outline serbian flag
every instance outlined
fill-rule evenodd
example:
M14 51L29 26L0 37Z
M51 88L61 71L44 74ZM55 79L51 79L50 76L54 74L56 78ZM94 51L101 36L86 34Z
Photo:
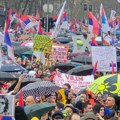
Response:
M37 34L42 35L42 28L41 24L42 24L40 20L39 19L38 25Z
M94 34L98 35L99 33L99 24L97 20L93 14L91 13L93 12L88 12L88 31Z
M102 4L101 3L100 10L100 22L101 28L103 33L109 33L107 32L111 30L110 29L107 18L105 12L105 11Z
M91 40L91 46L98 46L98 44L95 39L97 37L92 37Z
M6 21L5 22L4 35L4 43L6 43L8 52L8 57L14 61L15 61L14 53L11 42L10 37L8 31L10 23L10 12L12 11L9 11L8 17Z
M116 67L116 64L113 63L113 61L111 61L110 67L112 67L112 74L116 73L115 72L114 67Z
M20 107L24 107L24 106L23 93L21 89L19 99L19 105Z
M68 16L66 10L63 15L63 21L68 21Z
M98 65L98 61L97 61L94 66L92 73L94 76L96 73Z

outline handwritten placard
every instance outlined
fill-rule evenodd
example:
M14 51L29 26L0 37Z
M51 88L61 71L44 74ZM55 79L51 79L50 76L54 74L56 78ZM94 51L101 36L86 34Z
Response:
M94 67L97 61L98 61L97 71L106 72L111 72L112 70L112 66L111 65L113 61L114 65L114 70L117 71L117 65L116 52L116 48L111 46L102 46L98 47L92 47L92 64Z
M54 45L53 44L51 57L52 61L57 62L66 62L67 60L67 52L68 54L67 49L65 46Z
M45 53L51 53L52 45L52 41L51 41L49 36L43 35L39 35L35 34L34 36L34 40L33 51L41 52L39 51L41 51Z

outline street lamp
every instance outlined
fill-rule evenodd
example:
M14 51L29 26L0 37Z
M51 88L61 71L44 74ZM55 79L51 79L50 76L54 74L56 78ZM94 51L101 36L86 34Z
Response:
M44 4L43 6L43 10L47 15L47 22L46 20L47 24L46 29L47 35L48 33L48 27L49 17L49 13L52 13L53 9L53 5L49 3L49 0L47 0L47 4Z

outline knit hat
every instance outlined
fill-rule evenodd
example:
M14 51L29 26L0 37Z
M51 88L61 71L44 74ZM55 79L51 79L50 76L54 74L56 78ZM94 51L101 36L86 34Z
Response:
M55 111L52 116L52 119L63 119L64 117L62 112L58 110L59 111Z
M90 118L90 119L97 120L97 119L94 113L92 112L87 112L85 115L83 120L86 120Z

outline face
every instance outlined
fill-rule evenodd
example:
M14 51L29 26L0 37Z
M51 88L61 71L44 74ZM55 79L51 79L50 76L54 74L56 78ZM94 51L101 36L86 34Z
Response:
M115 101L113 97L107 97L105 102L105 106L109 108L111 108L115 105Z
M101 107L99 112L100 116L102 116L103 118L104 114L104 107Z
M42 75L42 70L38 70L38 74L41 75Z
M65 90L69 90L68 86L65 85L64 84L62 88Z
M76 114L74 114L73 116L72 114L71 120L80 120L80 116Z
M86 94L81 94L81 97L85 98L84 99L84 101L87 101L88 100Z
M36 104L34 103L36 103L33 97L32 96L28 96L26 99L26 105Z
M86 112L91 112L93 109L92 105L87 105L86 110Z
M80 101L83 103L85 103L85 101L84 97L80 97Z
M0 99L0 112L1 114L4 110L5 106L5 100L4 99Z
M70 91L68 94L68 98L70 99L74 96L73 95Z

